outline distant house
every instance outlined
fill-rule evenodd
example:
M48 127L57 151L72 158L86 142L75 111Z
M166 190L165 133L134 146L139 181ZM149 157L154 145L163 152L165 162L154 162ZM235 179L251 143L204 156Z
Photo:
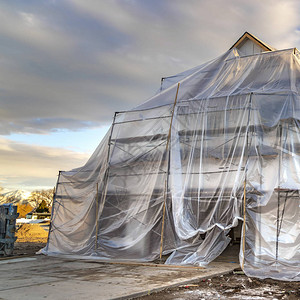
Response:
M51 214L52 213L38 213L34 211L35 212L31 212L26 215L26 219L31 219L35 220L38 219L42 219L49 218L50 220Z

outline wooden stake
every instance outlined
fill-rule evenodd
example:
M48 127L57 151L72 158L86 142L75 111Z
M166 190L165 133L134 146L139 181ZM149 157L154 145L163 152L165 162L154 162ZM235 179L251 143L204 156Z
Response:
M278 188L277 207L277 224L276 243L275 249L276 263L278 260L278 254L279 248L278 250L279 244L279 226L280 220L279 222L280 216L280 186L281 174L282 156L282 127L280 123L279 125L279 147L280 151L278 159L279 164L278 167Z
M242 249L243 253L242 270L244 270L245 256L245 245L246 225L246 190L247 174L249 155L248 133L248 132L250 120L251 104L251 102L253 93L251 91L250 96L248 110L247 132L246 139L246 144L247 148L246 149L247 155L245 167L245 171L244 188L244 192L243 211L243 240ZM252 136L251 139L252 141ZM251 140L250 143L251 145Z
M162 257L163 247L164 229L165 216L166 204L167 196L168 182L168 178L169 172L168 170L167 175L165 181L164 200L163 210L162 225L161 234L160 253L160 260ZM180 85L178 82L176 94L172 111L170 125L167 139L166 148L166 155L168 155L169 146L171 134L172 125L175 108L177 101L178 93ZM169 165L169 157L168 159L168 167ZM168 156L166 156L166 160Z
M162 258L163 246L164 227L165 216L166 204L166 200L167 196L166 198L167 191L166 193L167 187L167 180L165 180L165 184L164 199L163 210L162 225L161 234L160 251L160 259Z
M246 226L246 178L244 181L244 200L243 207L244 205L243 210L243 242L242 246L243 254L242 269L244 270L245 256L245 242Z
M98 216L99 212L99 202L98 187L98 183L96 183L96 231L95 236L96 234L95 239L95 250L97 250L98 238L98 230L99 214Z
M108 184L108 180L110 161L110 155L111 139L117 113L117 111L114 115L112 125L110 134L108 142L107 164L107 167L103 177L104 186L100 203L103 204L106 197L106 196ZM98 242L98 236L99 218L100 218L99 213L99 186L97 182L96 187L97 190L96 195L97 199L96 200L96 229L95 246L95 250L97 250Z

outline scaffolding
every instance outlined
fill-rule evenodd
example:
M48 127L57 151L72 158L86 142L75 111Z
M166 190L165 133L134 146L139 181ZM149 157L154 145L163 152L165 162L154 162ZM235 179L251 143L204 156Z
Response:
M238 225L239 221L243 222L241 240L240 263L246 274L262 278L267 277L289 280L299 280L298 263L300 259L299 222L300 158L298 154L300 149L300 103L298 87L300 80L300 67L297 52L293 49L240 57L236 49L232 49L214 61L187 72L187 76L180 75L180 82L166 87L162 84L159 93L146 102L131 110L115 113L111 127L107 134L85 166L66 172L60 172L53 208L53 213L48 243L43 252L50 255L65 254L78 257L87 256L109 260L152 261L167 255L166 264L205 266L216 258L230 243L229 231Z
M17 218L19 214L17 212L17 206L13 206L12 204L2 204L4 205L0 205L0 256L9 256L13 254L14 244L17 238L15 237L16 221Z

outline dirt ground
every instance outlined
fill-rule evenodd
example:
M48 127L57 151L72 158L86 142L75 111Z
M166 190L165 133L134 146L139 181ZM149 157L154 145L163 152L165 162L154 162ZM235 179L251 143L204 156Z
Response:
M245 275L241 275L242 271L238 271L231 274L215 277L188 285L185 285L174 288L167 289L161 292L151 294L137 299L144 300L172 299L173 300L187 299L191 300L196 299L206 300L217 299L239 299L244 300L281 299L293 300L300 299L300 282L284 282L267 279L262 280L254 278L249 278Z
M36 242L15 242L14 247L13 256L30 256L35 255L38 251L46 246L46 243Z

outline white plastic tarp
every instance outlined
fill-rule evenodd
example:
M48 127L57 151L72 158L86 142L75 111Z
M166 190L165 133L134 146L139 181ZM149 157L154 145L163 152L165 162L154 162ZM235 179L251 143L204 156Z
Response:
M164 80L159 92L145 103L129 111L116 113L113 123L108 133L85 166L59 175L53 210L49 241L43 252L50 255L60 254L114 260L151 261L158 258L160 254L169 255L166 264L188 264L205 266L219 255L227 246L230 241L227 232L240 221L245 221L241 239L240 263L246 274L262 278L268 277L284 280L300 280L299 266L300 256L300 204L299 200L300 180L300 136L299 132L300 106L299 90L300 82L299 51L291 49L241 57L235 48L213 61ZM180 84L177 97L178 81Z

